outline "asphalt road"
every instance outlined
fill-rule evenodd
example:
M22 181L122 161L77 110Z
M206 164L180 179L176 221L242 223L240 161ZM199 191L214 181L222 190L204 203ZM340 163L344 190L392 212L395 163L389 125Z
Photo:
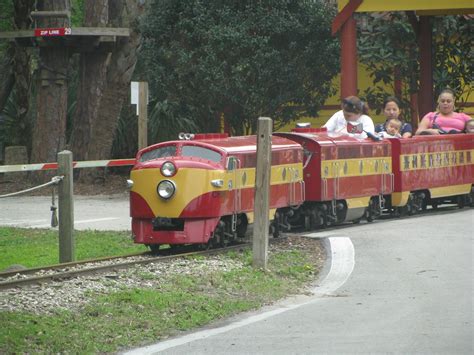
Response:
M290 305L286 304L250 314L242 315L230 321L152 346L135 350L135 354L159 353L168 354L351 354L359 353L384 354L473 354L473 318L473 224L474 210L455 210L449 214L435 215L379 222L336 231L314 234L314 237L330 237L330 240L353 241L353 258L347 255L351 248L333 249L333 255L335 262L342 262L338 255L342 251L344 264L353 264L321 281L322 293L316 288L314 297L293 300ZM334 282L334 277L342 279L344 284Z
M134 353L197 354L342 354L367 353L438 354L474 354L473 295L474 210L454 210L448 213L362 224L346 229L314 233L313 238L328 238L332 246L333 263L326 278L320 281L314 296L294 299L267 309L244 315L211 327L143 349L139 349ZM113 196L75 197L75 228L82 229L130 230L127 195ZM28 227L48 227L50 222L50 197L18 197L0 200L0 225Z
M128 194L120 194L122 195L99 196L74 196L74 207L75 229L122 230L131 230L131 221L129 214ZM34 196L32 197L16 197L0 199L0 226L11 226L27 228L50 228L51 218L50 205L51 207L51 196ZM56 198L56 207L58 202Z

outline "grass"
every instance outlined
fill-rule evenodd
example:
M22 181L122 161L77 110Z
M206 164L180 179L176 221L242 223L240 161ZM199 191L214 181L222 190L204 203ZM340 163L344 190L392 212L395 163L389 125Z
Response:
M58 232L53 230L41 229L27 229L4 227L0 227L0 248L2 255L0 259L0 271L14 264L18 264L28 267L36 267L57 264L59 260L58 249ZM89 231L75 231L75 248L77 261L91 258L120 255L147 250L146 246L134 244L131 239L129 233L123 232L108 232L91 230Z
M37 316L19 312L0 312L0 353L94 353L113 352L158 341L177 333L208 324L213 321L259 307L298 291L304 284L314 279L316 269L310 258L308 251L281 251L271 256L268 271L256 270L249 265L252 257L251 252L233 253L222 258L239 259L245 263L243 268L226 271L207 271L198 277L180 274L168 276L157 289L149 288L124 289L120 291L103 295L94 295L86 307L77 312L59 311L54 315ZM147 280L151 275L143 272L140 277Z

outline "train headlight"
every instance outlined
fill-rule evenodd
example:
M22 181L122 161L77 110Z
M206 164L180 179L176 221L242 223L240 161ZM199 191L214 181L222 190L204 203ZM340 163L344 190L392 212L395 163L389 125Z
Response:
M162 165L161 170L162 175L167 176L165 177L170 177L176 174L176 169L175 165L171 162L166 162Z
M158 184L157 188L157 192L160 197L166 200L172 197L174 194L176 190L176 186L173 181L167 180L163 180Z

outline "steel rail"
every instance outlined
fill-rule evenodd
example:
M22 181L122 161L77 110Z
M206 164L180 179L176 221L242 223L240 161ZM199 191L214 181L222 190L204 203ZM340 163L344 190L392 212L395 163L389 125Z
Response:
M127 268L134 265L142 265L157 262L168 262L172 260L189 256L206 255L211 255L234 250L237 250L249 247L249 244L241 244L224 248L206 250L204 251L197 251L170 255L168 256L157 256L139 260L126 261L121 263L113 264L101 265L88 268L67 271L51 274L11 280L0 282L0 290L3 290L16 287L21 287L33 284L44 283L69 279L77 276L81 276L93 274L110 270L115 270ZM72 263L55 265L57 268L49 267L49 270L58 270L70 267ZM45 270L45 268L38 268L38 271Z
M33 274L42 271L52 270L59 269L81 265L91 263L106 261L117 259L127 258L131 257L140 256L151 255L151 252L147 251L145 252L139 252L122 255L116 256L112 256L96 258L70 262L59 264L49 265L41 267L29 268L21 270L12 271L0 272L0 278L6 278L17 275L24 275Z

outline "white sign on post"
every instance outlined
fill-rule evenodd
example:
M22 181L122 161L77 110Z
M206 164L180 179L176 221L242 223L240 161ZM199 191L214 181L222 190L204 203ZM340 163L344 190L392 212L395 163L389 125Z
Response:
M131 104L135 104L136 106L136 115L139 115L139 82L131 82Z

